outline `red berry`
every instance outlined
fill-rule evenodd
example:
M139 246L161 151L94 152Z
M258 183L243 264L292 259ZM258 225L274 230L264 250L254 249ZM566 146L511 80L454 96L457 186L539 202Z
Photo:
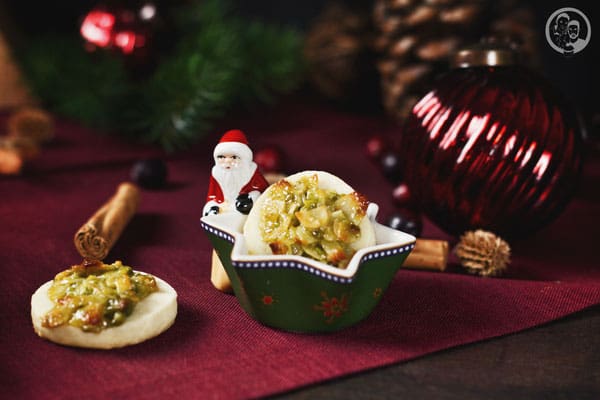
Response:
M282 162L282 153L280 149L274 146L269 146L263 148L255 153L254 157L254 161L258 166L261 171L265 173L272 172L280 172L282 169L283 160Z
M376 160L380 159L383 154L385 149L389 147L389 141L384 137L380 135L374 135L366 142L366 150L368 157L372 159L372 160Z
M408 186L404 183L400 183L393 191L392 195L394 204L398 207L408 207L412 204L412 199L410 191Z

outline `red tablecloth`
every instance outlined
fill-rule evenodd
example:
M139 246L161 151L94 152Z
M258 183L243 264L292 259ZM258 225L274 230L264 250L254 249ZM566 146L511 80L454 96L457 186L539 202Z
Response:
M124 143L113 138L95 134L72 123L59 122L57 138L21 177L0 177L0 263L4 276L0 281L1 321L0 392L7 398L65 399L72 398L104 399L109 398L159 399L170 398L244 398L272 394L371 368L402 361L450 347L512 333L550 321L600 302L600 267L597 260L600 214L600 162L589 159L580 193L556 222L526 241L514 244L512 268L503 279L480 278L456 272L441 273L401 270L373 314L359 325L334 334L312 335L287 333L264 327L242 312L234 297L214 290L209 282L211 246L198 225L212 163L211 151L223 130L218 130L192 150L168 157L169 185L165 190L142 192L140 209L107 259L118 259L167 280L179 293L179 313L175 324L162 335L147 342L119 350L99 351L62 347L36 337L30 322L30 297L34 290L61 270L80 261L72 241L74 232L115 190L119 182L127 180L132 163L138 158L161 154L156 149ZM294 104L225 122L223 128L245 129L255 149L272 142L280 145L288 157L288 172L320 168L339 175L382 207L382 216L393 210L390 197L391 188L364 155L364 141L373 133L394 130L379 119ZM426 224L424 236L444 237L432 224Z

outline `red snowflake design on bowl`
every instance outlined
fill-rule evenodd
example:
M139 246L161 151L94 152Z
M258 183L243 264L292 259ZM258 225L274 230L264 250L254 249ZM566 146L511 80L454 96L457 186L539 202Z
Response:
M275 303L277 302L277 298L272 294L263 294L260 299L261 303L265 306L271 306Z
M323 299L319 304L314 306L315 310L323 313L327 323L331 323L337 318L341 316L348 311L348 297L346 294L342 294L339 299L336 297L329 297L326 292L320 292Z

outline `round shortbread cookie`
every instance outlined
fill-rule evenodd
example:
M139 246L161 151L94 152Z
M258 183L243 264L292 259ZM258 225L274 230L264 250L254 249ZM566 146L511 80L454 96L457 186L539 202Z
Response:
M265 202L269 201L269 194L274 186L270 186L257 200L249 214L243 228L244 235L249 254L272 254L272 251L268 244L263 240L260 230L261 210L264 208ZM309 177L316 174L318 178L318 186L323 189L331 190L339 194L346 194L354 192L354 189L341 179L332 174L322 171L304 171L286 177L285 180L293 184L305 177ZM366 215L359 225L361 233L361 237L350 245L355 251L375 244L375 236L374 229L371 222Z
M42 327L42 319L54 306L47 293L53 281L45 282L31 297L31 316L35 331L39 336L59 344L78 347L108 349L122 347L139 343L156 336L168 329L174 323L177 313L177 293L169 284L159 278L155 277L157 285L159 290L151 294L139 302L123 324L105 329L99 332L86 332L76 327L65 325L53 328Z

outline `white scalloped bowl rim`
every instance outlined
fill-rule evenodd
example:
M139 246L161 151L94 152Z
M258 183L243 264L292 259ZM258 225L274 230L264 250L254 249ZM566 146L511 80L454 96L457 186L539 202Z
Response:
M242 231L247 216L237 212L205 216L200 219L202 224L222 232L232 238L233 244L231 259L233 264L240 263L267 265L275 268L287 264L305 265L323 273L347 279L354 277L363 261L370 259L369 254L379 254L384 257L388 255L403 253L411 250L414 246L416 239L413 235L379 224L375 219L379 209L378 204L370 203L367 210L367 216L371 221L375 232L376 244L359 250L354 254L347 267L343 269L315 260L306 257L293 255L262 255L248 254L245 238Z

